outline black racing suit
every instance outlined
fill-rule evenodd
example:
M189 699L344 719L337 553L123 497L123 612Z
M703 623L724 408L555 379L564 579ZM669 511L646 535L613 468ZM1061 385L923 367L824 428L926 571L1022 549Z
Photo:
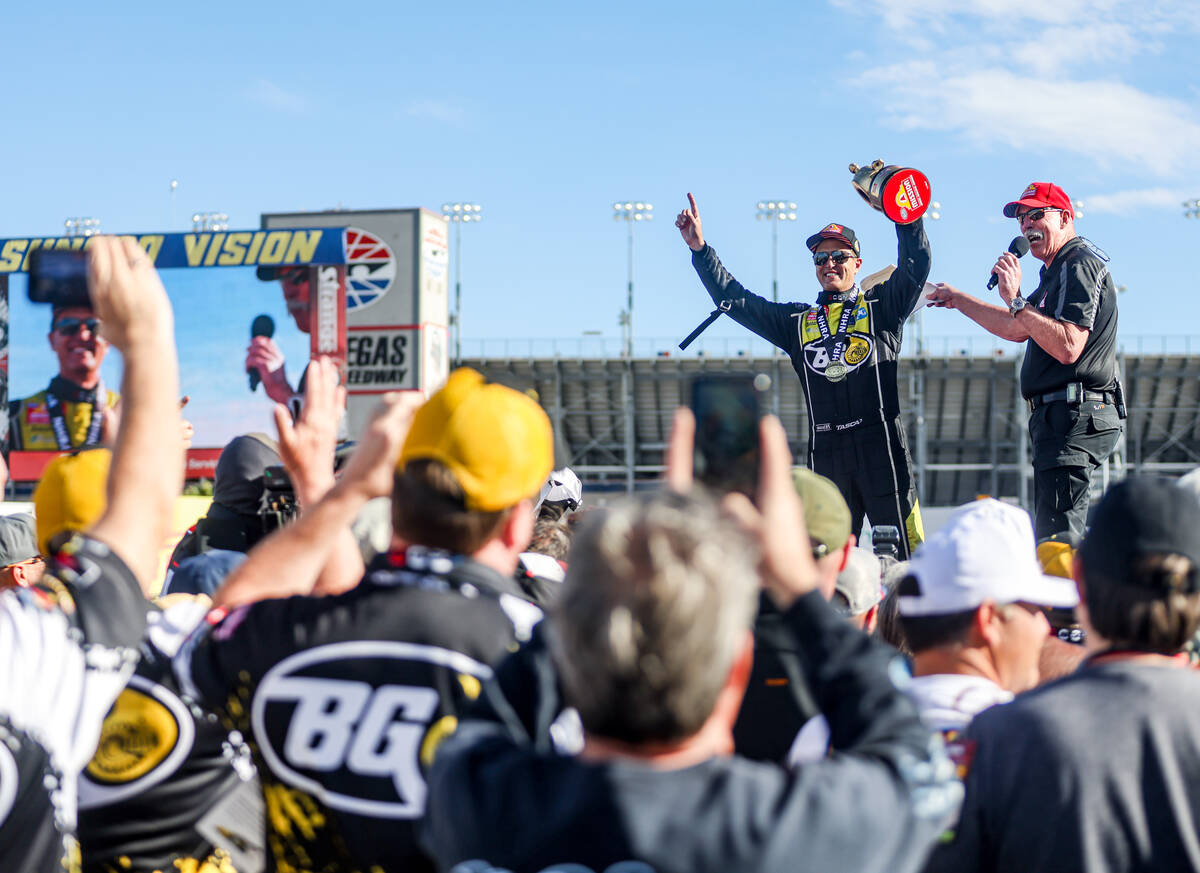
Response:
M824 374L830 359L818 325L818 303L773 303L748 291L722 265L711 245L692 254L692 263L715 304L727 303L730 317L786 352L799 376L809 413L809 467L836 482L851 509L853 532L859 534L865 512L873 525L895 525L907 534L900 543L904 560L924 537L906 440L900 417L897 383L897 364L904 322L913 310L930 270L931 250L920 220L908 225L897 225L898 267L889 278L864 292L856 284L851 293L857 310L850 323L843 360L848 372L840 382L830 382ZM825 307L829 331L836 333L844 302L832 302Z

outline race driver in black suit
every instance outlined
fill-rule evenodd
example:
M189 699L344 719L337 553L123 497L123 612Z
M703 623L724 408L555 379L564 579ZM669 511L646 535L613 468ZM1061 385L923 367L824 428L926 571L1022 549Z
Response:
M855 279L862 265L860 244L852 228L832 222L807 239L821 290L815 303L774 303L750 292L727 271L703 236L696 200L689 192L689 207L678 214L676 225L692 253L692 263L717 308L788 354L801 382L809 414L808 467L836 482L852 511L852 531L859 536L865 513L873 526L894 525L907 534L901 538L901 559L907 559L924 535L899 405L897 386L897 364L904 322L913 310L927 278L931 262L930 246L920 220L896 227L898 241L897 268L884 280L864 291Z

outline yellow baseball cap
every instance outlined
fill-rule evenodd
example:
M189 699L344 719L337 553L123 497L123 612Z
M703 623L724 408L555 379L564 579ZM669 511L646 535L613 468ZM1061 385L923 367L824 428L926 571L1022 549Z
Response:
M34 499L38 547L43 555L50 555L50 541L62 531L83 531L93 525L105 511L107 499L107 481L111 460L111 452L107 449L92 449L56 458L46 467L34 493Z
M417 410L396 468L402 471L411 460L431 459L440 462L452 472L464 492L468 510L497 512L536 495L553 468L553 437L550 421L538 403L521 393L499 384L487 383L481 373L469 368L459 368L452 373L444 386Z

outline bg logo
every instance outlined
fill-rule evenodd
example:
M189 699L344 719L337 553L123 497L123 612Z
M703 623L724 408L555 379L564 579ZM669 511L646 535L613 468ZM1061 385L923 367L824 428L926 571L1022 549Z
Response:
M437 680L446 670L487 680L491 668L459 653L435 647L398 642L358 641L327 645L293 655L269 670L259 685L252 704L252 729L272 774L284 782L319 799L330 808L378 818L410 819L419 817L425 809L426 787L420 764L422 746L441 705Z

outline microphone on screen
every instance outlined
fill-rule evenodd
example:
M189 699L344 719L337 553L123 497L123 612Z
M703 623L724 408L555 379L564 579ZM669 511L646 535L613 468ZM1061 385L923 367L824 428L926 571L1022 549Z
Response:
M251 327L251 339L258 337L273 337L275 330L275 324L272 316L261 314L253 319ZM254 367L248 367L247 372L249 379L249 386L251 391L255 391L261 381L259 371Z
M1019 258L1023 257L1029 251L1030 247L1029 239L1022 235L1013 239L1008 248L1008 252L1013 254ZM987 284L987 289L990 290L994 289L998 283L998 277L994 269Z

